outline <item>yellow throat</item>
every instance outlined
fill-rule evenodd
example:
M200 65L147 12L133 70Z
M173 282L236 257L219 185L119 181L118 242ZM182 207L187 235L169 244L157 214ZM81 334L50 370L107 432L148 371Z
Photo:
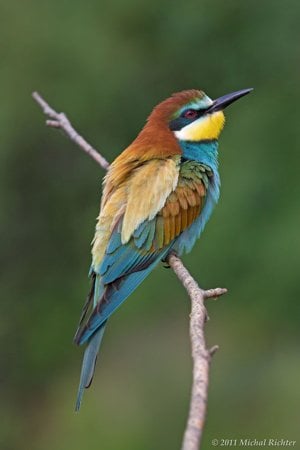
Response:
M190 141L213 140L218 138L224 126L225 122L225 117L223 111L217 111L212 114L208 114L202 117L188 125L182 128L181 130L175 131L175 135L177 139Z

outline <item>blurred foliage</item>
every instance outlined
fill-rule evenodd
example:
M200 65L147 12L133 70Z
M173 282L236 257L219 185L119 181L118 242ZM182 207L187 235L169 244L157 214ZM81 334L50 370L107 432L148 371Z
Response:
M191 367L188 333L189 301L171 270L157 269L110 321L92 388L86 393L80 415L73 412L82 352L72 345L72 338L88 287L87 272L90 260L89 246L99 206L102 171L60 133L44 127L42 114L29 96L32 90L39 90L56 109L66 111L77 128L111 161L136 136L153 106L172 92L188 88L202 88L213 98L241 88L253 86L256 91L227 110L227 123L220 145L222 198L202 238L185 261L203 287L227 286L229 295L208 306L212 321L206 326L208 342L222 347L212 364L208 415L203 448L210 448L211 438L282 438L300 441L299 428L299 269L299 162L298 134L300 90L299 28L300 6L297 0L279 1L204 0L140 2L136 0L101 2L93 0L84 3L78 0L7 2L1 3L0 121L1 221L2 250L0 335L1 339L1 395L0 450L120 449L153 450L179 449L186 418L190 389Z

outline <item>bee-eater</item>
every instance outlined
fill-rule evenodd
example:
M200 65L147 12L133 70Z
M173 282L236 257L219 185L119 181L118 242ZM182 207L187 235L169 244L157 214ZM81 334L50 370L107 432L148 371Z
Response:
M79 410L84 389L89 387L92 381L98 352L108 318L139 285L161 260L165 260L170 252L174 252L178 255L190 251L203 229L219 197L220 180L218 170L218 139L225 122L223 110L237 99L249 93L253 89L244 89L213 100L202 91L196 90L188 90L174 94L154 108L142 130L134 141L113 161L104 179L103 194L92 247L92 262L90 272L92 284L74 340L79 345L87 343L84 355L76 407Z

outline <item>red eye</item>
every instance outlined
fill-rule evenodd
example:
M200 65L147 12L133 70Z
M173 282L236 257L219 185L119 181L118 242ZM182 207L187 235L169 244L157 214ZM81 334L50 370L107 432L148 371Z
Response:
M196 110L192 109L189 109L184 112L184 117L188 119L194 119L196 118L198 114Z

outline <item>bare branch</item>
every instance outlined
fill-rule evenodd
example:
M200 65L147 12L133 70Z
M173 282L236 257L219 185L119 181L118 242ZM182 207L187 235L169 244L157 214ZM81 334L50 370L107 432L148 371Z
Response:
M209 379L209 367L211 358L218 348L218 346L214 346L209 351L206 347L204 332L204 325L206 321L207 315L206 309L204 305L204 300L208 298L218 297L226 293L227 289L218 288L205 291L201 289L176 255L171 254L168 259L169 264L187 291L191 301L190 330L190 334L193 362L193 379L189 415L184 435L182 446L182 450L198 450L200 445L206 414Z
M99 153L74 129L66 115L63 113L58 113L52 108L48 104L39 94L38 92L33 92L32 96L41 108L45 115L51 119L46 121L47 126L58 128L62 129L69 138L76 143L79 147L96 161L102 168L107 170L109 166L108 161Z
M189 414L181 450L198 450L200 447L201 439L205 421L209 380L209 367L211 358L218 349L217 344L210 349L206 348L204 332L204 326L208 318L207 312L203 302L209 298L217 298L226 293L228 291L223 288L218 288L207 290L201 289L185 267L179 257L174 254L170 254L167 261L185 288L191 300L190 329L190 333L193 363L193 380ZM109 169L109 164L106 159L91 146L82 136L77 133L64 113L58 113L35 91L32 96L47 117L46 124L53 128L59 128L86 153L90 156L105 170Z

